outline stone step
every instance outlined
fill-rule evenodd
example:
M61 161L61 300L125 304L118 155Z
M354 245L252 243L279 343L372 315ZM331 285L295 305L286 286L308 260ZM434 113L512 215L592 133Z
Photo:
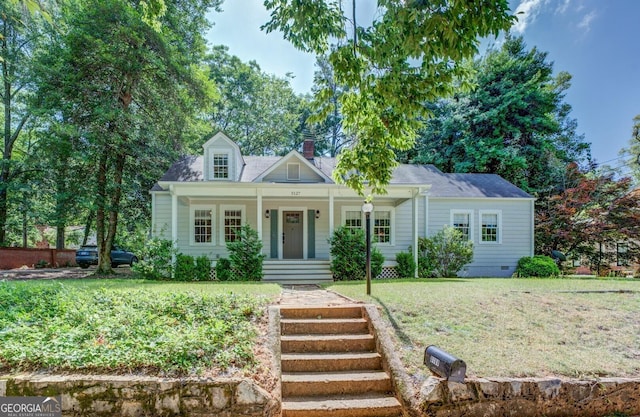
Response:
M350 318L346 319L281 319L281 335L306 334L362 334L369 333L368 322L363 318Z
M345 305L343 306L321 307L297 306L291 306L281 307L280 310L281 317L285 319L334 319L361 318L363 317L362 308L360 305Z
M375 352L363 352L359 353L286 353L281 355L281 372L326 372L349 371L374 370L378 370L382 369L382 365L381 356Z
M306 398L302 397L294 398L290 398L282 402L282 417L397 417L402 415L402 407L396 398L392 396L380 395L367 395L365 396L342 396L322 398Z
M388 374L383 371L361 371L357 372L349 372L285 373L282 374L282 397L301 397L324 396L369 393L377 392L382 393L392 391L391 381Z
M321 335L285 335L281 336L281 352L286 353L336 352L362 352L375 350L375 341L374 336L370 334L342 335L329 335L323 334Z

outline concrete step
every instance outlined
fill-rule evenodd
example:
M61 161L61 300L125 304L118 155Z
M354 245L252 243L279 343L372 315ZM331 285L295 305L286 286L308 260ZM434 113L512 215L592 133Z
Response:
M363 318L351 318L347 319L281 319L281 335L306 334L361 334L369 332L367 321Z
M340 306L325 307L293 306L280 307L280 311L281 317L287 319L329 319L344 318L363 318L362 306L358 305L344 305Z
M292 398L288 399L282 403L282 417L394 417L401 416L402 412L402 407L396 398L392 396L380 395L368 395L364 396L342 396L322 398Z
M281 355L281 372L327 372L350 371L373 370L378 370L382 369L382 365L381 356L375 352L362 352L358 353L286 353Z
M302 397L323 396L370 393L376 392L383 393L391 391L392 389L391 381L388 374L383 371L361 371L357 372L335 372L327 373L323 372L311 373L286 373L282 374L282 397Z
M286 353L301 353L324 352L363 352L375 350L375 341L374 336L370 334L342 335L285 335L281 336L281 352Z

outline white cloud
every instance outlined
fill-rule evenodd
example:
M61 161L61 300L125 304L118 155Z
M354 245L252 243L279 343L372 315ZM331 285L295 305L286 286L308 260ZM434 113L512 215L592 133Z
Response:
M516 33L524 33L528 25L532 23L540 12L542 8L542 6L549 2L547 0L522 0L515 10L515 14L518 20L513 26L511 30Z
M571 1L572 0L563 0L561 4L556 8L556 13L560 14L564 14L568 9L570 5Z
M583 29L585 33L589 31L591 27L591 24L596 17L597 17L597 13L594 11L592 11L583 16L582 20L577 24L578 28Z

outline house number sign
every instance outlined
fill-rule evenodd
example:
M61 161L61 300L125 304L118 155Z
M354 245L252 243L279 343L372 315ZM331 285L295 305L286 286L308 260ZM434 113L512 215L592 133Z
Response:
M300 196L301 192L299 191L291 191L291 196Z

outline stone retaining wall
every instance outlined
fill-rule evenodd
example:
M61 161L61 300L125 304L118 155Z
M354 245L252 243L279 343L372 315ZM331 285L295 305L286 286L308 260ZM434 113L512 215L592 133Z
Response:
M272 416L279 412L279 401L275 399L251 380L239 378L216 379L194 378L175 379L147 377L117 376L84 376L70 375L58 376L29 374L5 377L0 377L0 396L62 396L62 416L146 417L155 416L169 417L178 416L201 417Z
M419 406L422 415L432 417L457 417L504 416L533 417L537 416L558 417L578 416L585 417L600 417L616 413L623 413L627 415L640 415L640 379L606 378L591 381L571 380L562 380L554 378L508 379L491 378L485 379L468 379L463 383L448 382L436 377L429 377L421 389Z

